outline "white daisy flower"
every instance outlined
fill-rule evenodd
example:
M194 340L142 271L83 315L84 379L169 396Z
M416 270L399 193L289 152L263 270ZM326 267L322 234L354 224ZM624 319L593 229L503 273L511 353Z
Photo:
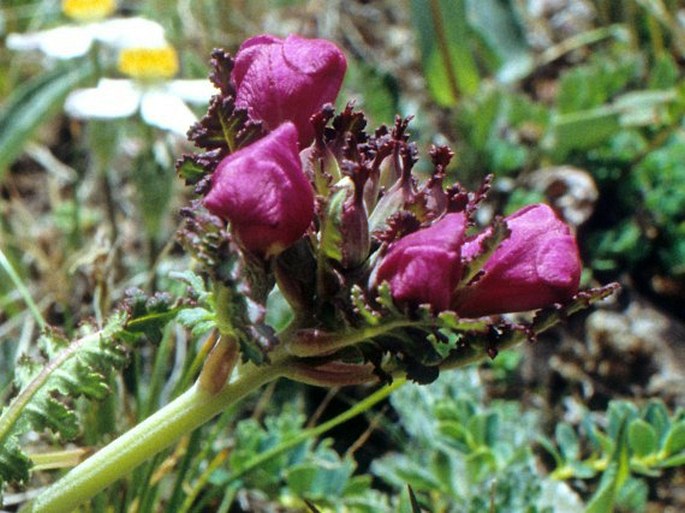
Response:
M153 46L164 41L164 28L157 22L139 17L105 19L117 8L114 0L62 0L62 10L64 14L77 22L42 31L23 34L13 33L6 37L6 48L19 51L30 51L37 50L49 57L59 59L70 59L86 55L96 40L115 49L130 47L136 44Z
M178 70L178 57L175 49L167 44L159 47L133 48L125 48L119 53L118 69L132 79L118 79L104 78L100 80L96 87L76 90L68 95L65 102L65 111L69 116L80 119L113 119L129 117L138 112L147 124L184 136L189 128L198 119L185 102L199 105L207 104L210 97L217 92L208 80L171 80Z

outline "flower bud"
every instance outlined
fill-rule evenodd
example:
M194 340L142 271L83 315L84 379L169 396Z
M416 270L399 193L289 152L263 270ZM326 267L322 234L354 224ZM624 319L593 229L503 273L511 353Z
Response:
M284 40L266 34L250 38L242 44L236 56L232 77L236 85L236 108L246 108L251 119L262 121L268 129L273 129L286 120L293 122L297 128L301 147L307 146L313 141L314 131L309 118L325 104L335 100L340 89L347 65L343 53L331 42L319 39L306 39L292 34Z
M285 123L263 138L229 155L220 162L211 178L211 188L204 200L205 207L211 212L229 221L232 231L242 246L251 252L266 257L278 254L302 236L311 222L314 211L314 199L312 187L303 172L297 146L297 131L293 123Z
M578 291L581 269L581 263L576 242L567 225L557 218L553 210L548 205L538 204L526 207L505 218L506 223L511 232L510 236L498 247L482 268L482 275L472 284L458 291L453 302L453 309L465 317L476 317L493 314L532 310L568 300ZM477 255L481 248L481 242L488 231L463 244L462 253L465 259Z
M461 247L463 243L466 224L466 219L464 213L454 213L447 215L429 227L417 231L408 235L391 245L388 252L379 265L375 279L376 285L384 281L389 282L393 298L399 302L404 302L414 305L429 303L437 312L449 308L452 294L460 279L462 271L461 260Z

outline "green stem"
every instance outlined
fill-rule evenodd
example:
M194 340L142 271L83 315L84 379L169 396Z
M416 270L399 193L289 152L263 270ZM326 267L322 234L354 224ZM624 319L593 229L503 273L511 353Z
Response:
M382 335L387 334L396 329L414 326L418 323L414 321L408 320L398 320L389 322L376 326L370 326L341 335L334 333L321 333L311 332L311 336L305 336L300 339L297 336L297 330L293 330L294 336L288 337L290 340L287 346L289 353L298 357L308 357L325 355Z
M208 421L227 407L264 384L281 376L284 362L274 362L270 365L262 367L250 365L243 368L240 377L218 393L213 395L195 385L176 399L93 455L51 486L36 499L26 513L68 513L117 480L127 475L140 464L171 445L179 438Z

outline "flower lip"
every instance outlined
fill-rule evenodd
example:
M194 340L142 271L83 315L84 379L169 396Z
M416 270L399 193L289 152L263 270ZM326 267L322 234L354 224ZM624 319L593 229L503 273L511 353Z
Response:
M285 121L290 121L297 127L301 148L308 146L313 141L314 131L309 119L325 104L335 101L341 86L347 65L344 55L333 43L320 39L308 39L295 35L290 35L284 40L265 34L247 39L236 54L232 77L236 85L236 106L247 110L252 119L262 121L268 129L273 129Z
M394 299L402 303L407 303L414 306L427 303L437 311L445 310L449 307L453 292L462 274L461 256L461 247L463 243L467 223L465 213L453 213L446 215L430 226L407 235L391 245L387 253L381 262L373 279L375 283L388 282Z
M512 233L503 241L483 267L482 274L475 282L457 291L452 306L461 316L472 317L537 309L552 304L568 301L578 290L582 267L576 242L568 226L560 220L548 205L538 204L525 207L504 219ZM464 242L463 255L466 260L480 252L481 242L488 231Z
M229 221L233 232L246 250L267 257L280 253L299 239L310 225L314 211L314 199L313 190L302 169L297 146L297 129L288 121L263 138L229 155L220 162L211 178L211 188L204 200L205 207L211 212Z

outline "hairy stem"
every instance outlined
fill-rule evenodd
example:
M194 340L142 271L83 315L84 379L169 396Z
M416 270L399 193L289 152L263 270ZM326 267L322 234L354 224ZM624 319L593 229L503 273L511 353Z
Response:
M256 367L250 364L242 369L238 379L226 386L218 394L212 394L195 385L176 399L93 455L75 468L37 497L25 513L71 513L78 505L87 501L110 484L127 475L141 463L173 444L177 439L208 421L227 407L264 384L277 378L282 374L283 365L275 362L268 366Z

